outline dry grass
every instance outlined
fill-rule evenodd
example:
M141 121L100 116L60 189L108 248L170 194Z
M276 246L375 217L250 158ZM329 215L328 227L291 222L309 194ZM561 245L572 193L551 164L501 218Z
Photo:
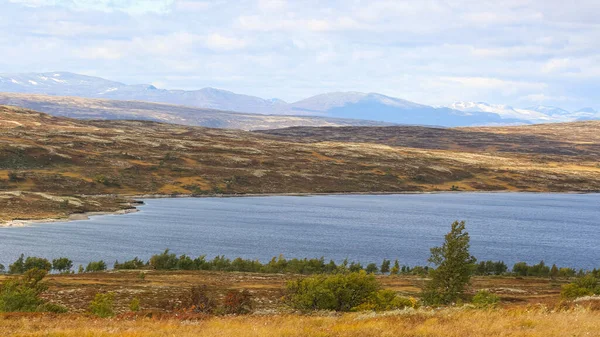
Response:
M556 312L550 312L541 309L535 310L514 309L484 310L447 309L439 311L394 312L385 314L358 313L354 314L317 316L281 315L231 317L214 317L193 321L141 319L98 319L76 315L57 316L53 315L8 315L0 316L0 333L4 336L56 336L66 337L99 336L147 337L156 336L235 336L239 337L252 336L262 337L275 336L354 336L358 337L379 336L453 336L457 337L478 336L600 336L600 312L581 309Z

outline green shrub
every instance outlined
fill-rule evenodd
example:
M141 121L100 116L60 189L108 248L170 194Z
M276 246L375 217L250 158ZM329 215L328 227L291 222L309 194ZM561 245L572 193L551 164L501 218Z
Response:
M25 272L26 271L25 266L25 262L24 254L21 254L19 258L13 263L9 265L9 273L12 274L21 274Z
M110 317L114 316L114 293L108 292L110 293L96 293L94 300L90 304L89 310L93 314L99 317L104 318Z
M146 263L137 257L134 258L134 259L120 263L117 260L113 266L114 269L117 269L132 270L144 268L146 265Z
M378 290L373 297L367 301L353 308L353 311L385 311L403 309L408 307L413 308L417 306L417 301L412 298L407 298L398 296L393 290Z
M130 311L134 312L138 312L140 309L140 300L137 298L135 298L130 302L129 307Z
M561 296L566 299L574 299L580 297L592 295L596 294L600 294L600 281L592 275L588 275L578 279L574 282L563 286L561 290Z
M149 265L154 269L160 270L164 270L175 269L177 266L178 260L176 254L170 254L168 248L161 254L153 255L149 261Z
M98 261L94 261L89 263L85 269L85 272L96 272L103 271L107 269L107 267L106 263L102 260Z
M358 272L332 275L328 276L320 275L288 282L286 301L293 308L305 311L314 310L322 310L349 311L358 306L374 298L380 286L374 276L363 271Z
M481 308L494 307L500 302L500 298L496 295L491 293L485 290L481 290L476 293L472 300L472 303L477 307Z
M20 279L10 279L3 282L0 288L0 312L36 312L40 306L46 302L40 298L40 294L47 289L47 285L41 280L47 275L47 270L33 269L27 271Z

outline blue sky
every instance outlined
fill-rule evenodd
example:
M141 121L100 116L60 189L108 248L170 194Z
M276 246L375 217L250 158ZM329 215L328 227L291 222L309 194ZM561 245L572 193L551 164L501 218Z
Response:
M538 104L557 105L571 110L589 106L599 109L600 69L600 1L515 0L492 1L480 0L414 0L329 1L255 0L224 1L158 0L3 0L0 4L0 72L70 71L103 77L128 83L151 83L161 88L194 89L210 86L267 98L275 97L290 101L329 91L352 91L375 92L432 105L445 105L459 100L509 104L520 108Z

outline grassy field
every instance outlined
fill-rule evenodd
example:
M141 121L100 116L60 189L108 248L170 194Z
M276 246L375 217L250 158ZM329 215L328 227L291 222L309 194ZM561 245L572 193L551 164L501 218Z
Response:
M294 275L196 271L146 271L145 279L140 279L138 271L122 271L67 275L51 275L48 280L50 287L45 297L55 303L61 303L71 310L66 314L38 314L24 313L0 314L0 336L256 336L600 336L600 314L598 302L561 303L559 296L560 286L568 281L554 281L540 278L474 277L470 293L485 288L501 297L501 305L494 309L477 309L466 306L441 309L420 308L378 313L364 312L343 314L324 312L305 315L294 312L283 304L281 299L286 281L299 277ZM253 314L244 316L208 316L200 314L190 315L167 312L163 309L164 304L195 285L206 285L211 295L218 298L231 289L246 289L250 291L256 304ZM424 280L416 276L377 276L383 287L406 296L418 295ZM96 292L115 292L117 316L109 319L101 319L86 313L89 303ZM127 305L135 296L141 300L142 311L136 314L128 312Z
M554 312L538 309L501 309L485 311L479 310L452 310L404 312L392 312L387 314L361 313L338 315L313 316L291 315L257 315L233 317L213 317L192 321L183 321L172 318L160 320L152 319L99 319L78 315L0 315L0 335L5 336L50 336L55 337L108 336L141 337L161 336L254 336L258 337L277 336L354 336L358 337L377 336L450 336L454 337L477 336L537 336L541 337L556 336L599 336L600 312L582 309Z
M289 280L298 279L299 275L205 271L166 271L144 270L145 277L141 280L139 271L117 271L64 275L49 275L47 281L50 287L44 297L52 302L66 306L71 312L84 313L96 293L112 292L116 293L115 308L117 312L123 313L128 311L128 306L132 299L139 298L143 309L153 311L163 311L194 286L206 286L209 292L217 299L222 299L228 290L247 290L252 294L255 304L254 310L259 313L280 313L289 311L281 300L285 293L285 285ZM553 307L559 304L561 285L569 281L530 277L522 278L503 276L473 277L469 294L474 294L477 290L485 289L499 296L503 307L509 308L533 305L542 305ZM376 276L383 288L392 290L405 297L418 297L426 279L414 275L384 276ZM0 276L1 281L10 276Z
M457 190L464 191L600 191L600 175L597 122L587 122L545 126L505 128L447 129L412 127L309 129L289 129L266 133L193 127L144 121L84 121L51 116L28 110L0 106L0 221L22 218L40 219L90 211L123 209L130 207L125 200L109 196L159 195L228 195L280 193L420 192ZM567 137L568 130L587 137Z

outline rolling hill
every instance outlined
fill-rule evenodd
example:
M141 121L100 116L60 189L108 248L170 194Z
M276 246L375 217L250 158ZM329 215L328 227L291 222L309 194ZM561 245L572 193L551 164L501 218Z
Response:
M414 127L350 128L303 128L294 128L275 131L252 132L177 125L150 121L82 120L59 117L21 108L0 106L0 212L4 220L47 217L101 209L127 208L123 200L99 199L94 196L171 195L233 195L279 193L419 192L460 190L467 191L600 191L599 141L598 137L599 122L587 122L520 127L451 129Z

